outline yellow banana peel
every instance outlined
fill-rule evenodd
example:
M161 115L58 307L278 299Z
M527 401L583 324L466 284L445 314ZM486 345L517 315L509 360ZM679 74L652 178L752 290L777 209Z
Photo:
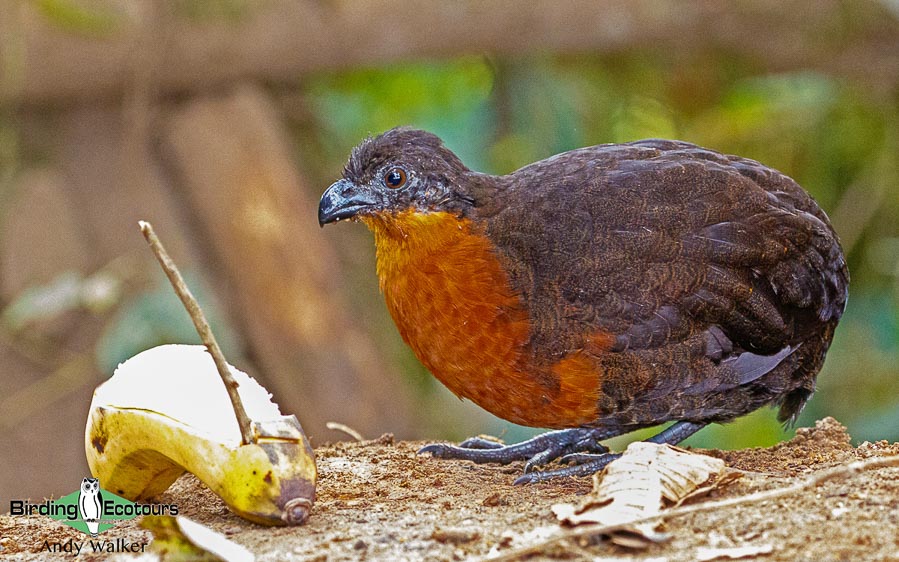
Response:
M230 370L239 386L238 391L252 424L253 442L241 445L241 435L230 400L212 359L204 346L184 345L164 345L142 352L119 366L114 375L95 390L85 433L86 454L91 471L105 489L133 501L149 499L164 491L185 471L193 473L241 517L265 525L303 524L309 516L315 499L316 468L312 449L295 416L284 416L265 389L249 376L229 365Z

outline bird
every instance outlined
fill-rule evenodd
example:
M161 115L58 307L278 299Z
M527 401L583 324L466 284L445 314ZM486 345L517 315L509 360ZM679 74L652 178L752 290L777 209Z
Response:
M91 536L95 538L98 536L99 524L103 511L102 500L102 496L98 479L85 477L82 481L80 489L78 502L81 518L85 523Z
M434 133L400 126L363 141L351 151L341 177L320 196L319 225L350 219L364 223L374 235L378 283L399 333L425 367L453 393L512 423L551 430L515 445L475 436L457 445L434 442L419 451L437 458L501 464L526 461L516 484L592 474L619 456L601 443L608 438L673 421L648 441L675 445L711 423L725 423L767 405L779 407L778 420L791 424L814 392L817 377L848 298L849 273L839 239L823 209L793 179L754 160L725 154L682 141L652 139L574 149L528 165L504 176L471 171Z

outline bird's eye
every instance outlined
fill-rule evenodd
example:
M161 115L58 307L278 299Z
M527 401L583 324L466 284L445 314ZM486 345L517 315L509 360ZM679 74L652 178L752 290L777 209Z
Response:
M392 189L397 189L403 187L407 180L407 174L402 168L394 167L387 171L384 176L383 179L386 186Z

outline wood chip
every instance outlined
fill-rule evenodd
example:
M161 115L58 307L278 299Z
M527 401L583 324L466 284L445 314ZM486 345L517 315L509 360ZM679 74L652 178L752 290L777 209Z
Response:
M435 529L432 534L431 539L441 543L458 544L462 544L472 542L480 538L480 532L473 529Z

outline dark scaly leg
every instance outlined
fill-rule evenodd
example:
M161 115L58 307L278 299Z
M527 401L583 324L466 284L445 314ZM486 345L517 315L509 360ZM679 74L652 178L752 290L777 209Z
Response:
M436 458L469 460L478 463L495 463L506 464L521 460L528 461L524 471L528 472L536 466L544 464L570 453L581 452L604 453L609 450L599 442L622 433L621 429L599 428L571 428L541 434L523 442L511 445L504 445L485 439L477 437L469 439L457 446L446 444L430 444L420 449L418 453L429 453Z
M514 481L515 485L538 482L560 477L583 476L591 475L621 456L621 453L587 454L579 452L562 456L561 461L572 461L579 464L559 469L539 472L527 472ZM679 421L645 441L660 444L676 445L709 424L706 423L696 423L684 421Z
M457 445L461 448L476 449L499 449L505 445L501 442L481 437L476 436L467 439Z

